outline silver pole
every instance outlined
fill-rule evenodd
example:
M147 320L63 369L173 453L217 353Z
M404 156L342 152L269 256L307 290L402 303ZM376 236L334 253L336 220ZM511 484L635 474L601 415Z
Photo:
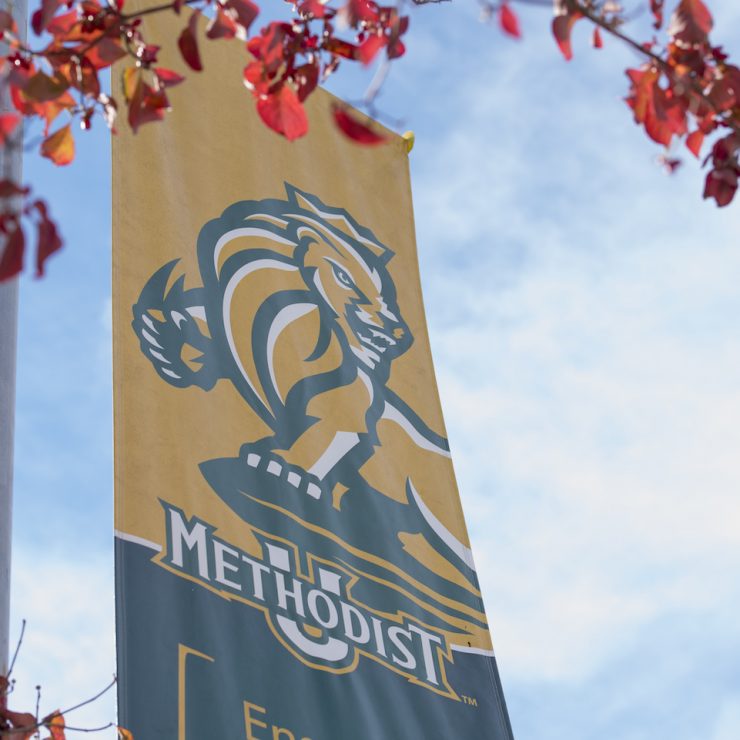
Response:
M12 500L15 400L16 356L18 297L18 280L14 279L0 284L0 675L7 675L9 654L10 582L12 526ZM0 173L19 183L22 177L22 150L18 148L11 151L0 148ZM26 39L27 0L12 0L12 11L18 25L21 38ZM0 101L0 109L4 112L12 108L5 88ZM2 44L2 54L7 53L7 48Z

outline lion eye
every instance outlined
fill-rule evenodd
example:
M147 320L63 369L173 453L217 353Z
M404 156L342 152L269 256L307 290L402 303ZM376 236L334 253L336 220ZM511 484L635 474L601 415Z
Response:
M332 268L336 281L342 286L348 289L354 289L355 287L354 283L348 273L344 270L332 263Z

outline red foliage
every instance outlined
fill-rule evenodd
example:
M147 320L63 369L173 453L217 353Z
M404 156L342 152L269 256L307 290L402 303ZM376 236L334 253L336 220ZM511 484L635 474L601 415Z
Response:
M189 67L195 71L202 71L203 67L201 62L196 33L198 19L201 13L197 10L192 12L188 24L181 33L178 39L178 46L183 58Z
M521 38L521 34L518 17L512 9L509 2L504 1L500 7L499 20L501 29L507 34L517 39Z
M579 13L566 11L565 13L555 16L552 23L552 31L558 46L563 55L567 61L571 60L573 55L571 43L571 34L575 23L583 16Z
M308 130L308 122L305 111L295 91L289 85L285 84L271 93L259 96L257 103L257 110L264 123L273 130L283 135L289 140L294 140L306 134Z
M166 89L185 81L182 75L156 65L159 47L143 38L141 11L124 12L124 0L36 0L30 23L40 48L32 48L18 41L16 24L9 12L0 9L0 33L11 50L0 61L0 71L16 113L0 113L0 146L20 146L21 118L38 118L44 127L40 153L59 166L71 163L75 152L72 121L78 120L82 129L88 129L97 114L113 129L119 105L101 86L100 71L127 57L130 61L123 72L125 117L134 132L143 124L162 121L170 107ZM554 0L553 36L566 60L572 59L572 29L579 20L593 24L592 46L602 48L602 32L616 34L646 59L642 66L627 71L631 85L627 99L636 121L652 139L666 148L679 138L697 158L707 137L717 136L705 163L708 167L704 196L726 206L737 191L740 124L740 69L729 62L726 53L710 43L713 19L704 0L674 0L664 47L655 39L643 45L624 35L625 17L619 4L605 0ZM268 127L292 141L309 130L304 103L320 83L347 61L368 65L380 59L393 60L402 56L410 19L392 5L384 6L373 0L298 0L286 22L272 22L253 32L260 7L252 0L173 0L156 11L180 14L185 4L193 9L176 43L189 70L203 70L198 25L203 10L210 9L204 40L247 40L246 49L252 56L243 71L244 85L251 91L260 118ZM0 220L0 233L8 243L0 270L0 279L6 279L21 270L26 241L21 220L34 219L38 236L36 271L41 275L46 258L62 246L58 232L42 201L29 202L27 189L13 190L4 182L6 209ZM378 144L387 138L341 105L332 111L339 132L364 145ZM482 0L486 17L497 20L502 31L515 39L522 35L513 0ZM666 0L644 0L657 30L663 28ZM665 155L662 161L675 169L676 158ZM52 134L49 129L61 116L63 121Z
M376 145L387 141L387 136L376 131L375 129L363 122L346 107L335 103L332 108L333 117L337 125L342 132L351 139L359 143L367 145Z

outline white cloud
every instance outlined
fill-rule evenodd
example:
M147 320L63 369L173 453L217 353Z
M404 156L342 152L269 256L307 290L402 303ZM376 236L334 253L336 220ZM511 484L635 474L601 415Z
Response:
M668 179L651 161L658 151L631 122L623 102L595 82L604 69L544 70L523 54L499 70L500 50L486 52L446 103L461 114L429 135L414 153L416 218L434 354L456 465L506 686L520 699L535 682L542 700L542 680L559 686L606 679L626 649L649 639L655 623L722 616L725 632L707 636L707 642L738 639L730 618L740 603L735 575L740 564L740 503L737 496L740 401L740 345L736 337L736 318L740 312L740 250L731 235L740 233L737 210L720 211L700 199L702 175L691 162L679 176ZM655 676L654 692L666 691L666 676ZM701 646L689 646L687 661L697 661ZM631 669L649 675L652 667L646 662Z

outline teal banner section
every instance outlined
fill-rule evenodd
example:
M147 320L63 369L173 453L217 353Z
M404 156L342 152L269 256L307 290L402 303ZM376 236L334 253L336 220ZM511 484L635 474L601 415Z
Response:
M277 649L275 635L262 611L246 604L234 603L204 587L172 574L152 561L156 553L142 545L118 540L116 554L120 577L118 587L125 596L125 620L129 641L138 648L130 652L119 641L119 722L131 730L137 740L183 739L188 740L349 740L445 740L469 738L510 740L511 736L494 657L454 651L446 669L447 681L456 688L456 699L429 690L428 677L436 670L424 664L423 641L397 640L418 660L419 681L389 671L382 663L362 656L354 672L340 673L318 670L300 662L288 649ZM280 570L261 564L247 567L262 573L262 594L266 603L273 602L274 615L283 615L288 625L302 622L296 598L284 598L285 608L280 608ZM197 543L183 558L184 567L199 571ZM326 599L316 611L326 619L331 612ZM350 628L356 636L361 630L361 620L353 616ZM207 567L214 568L212 541ZM284 583L283 595L297 589ZM386 651L393 655L393 643L388 641ZM395 654L407 659L402 647Z

